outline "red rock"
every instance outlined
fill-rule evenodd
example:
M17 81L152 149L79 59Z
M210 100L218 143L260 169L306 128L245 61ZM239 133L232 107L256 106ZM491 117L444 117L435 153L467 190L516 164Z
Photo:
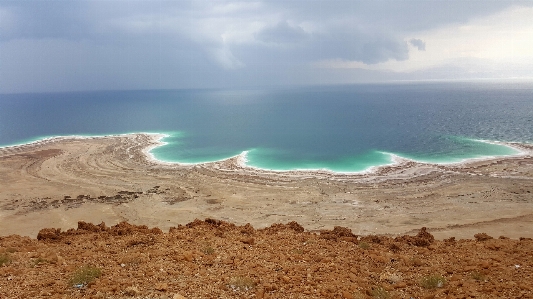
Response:
M183 260L190 262L192 262L194 258L193 253L190 251L185 251L187 252L183 252L182 257Z
M136 288L138 287L128 287L124 292L125 295L132 296L138 296L140 293L138 289Z
M157 283L155 287L156 290L161 291L166 291L168 288L168 284L166 283Z
M265 294L265 290L263 288L259 288L255 293L255 297L259 299L263 299Z
M61 229L46 228L41 230L40 230L37 236L37 239L40 240L57 240L61 238Z
M403 288L404 288L408 285L404 282L399 282L395 284L394 283L394 288L398 289Z
M245 244L252 245L255 243L255 239L251 237L246 238L242 239L241 238L241 242Z
M344 291L342 293L342 298L347 299L352 299L354 298L352 294L350 292Z
M489 240L494 238L490 236L485 233L477 233L479 234L475 234L474 236L477 241L484 241Z

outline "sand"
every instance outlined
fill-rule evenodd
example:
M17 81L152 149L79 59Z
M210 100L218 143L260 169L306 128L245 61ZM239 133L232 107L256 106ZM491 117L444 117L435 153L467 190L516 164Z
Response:
M294 220L311 232L341 226L349 228L357 235L380 234L392 236L415 232L425 226L438 240L450 237L471 238L477 233L483 232L496 237L502 235L513 238L533 237L533 146L526 144L511 144L524 152L521 156L491 159L452 165L435 165L403 160L397 164L381 168L372 173L360 174L337 174L326 172L283 172L263 171L243 166L242 156L218 162L195 165L181 165L157 162L146 152L159 144L160 135L130 134L115 136L86 138L76 137L55 138L39 142L0 149L0 236L16 234L35 238L40 229L47 227L66 229L76 227L79 220L110 225L125 221L134 224L160 228L164 231L174 226L191 222L195 219L213 218L241 225L249 223L256 228L267 227L274 223L287 223Z

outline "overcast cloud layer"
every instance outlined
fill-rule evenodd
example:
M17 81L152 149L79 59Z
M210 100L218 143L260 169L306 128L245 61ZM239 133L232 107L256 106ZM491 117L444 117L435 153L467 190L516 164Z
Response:
M246 87L300 84L329 84L402 80L533 77L533 1L221 1L0 1L0 93L81 90Z

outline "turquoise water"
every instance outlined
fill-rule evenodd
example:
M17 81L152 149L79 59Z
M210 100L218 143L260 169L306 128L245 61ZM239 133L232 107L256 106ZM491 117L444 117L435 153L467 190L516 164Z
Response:
M260 149L254 149L249 152L247 156L249 165L264 169L285 170L289 170L300 169L304 170L315 169L325 169L337 172L359 172L364 171L374 166L390 164L393 162L389 154L375 151L371 151L355 156L340 157L335 159L324 160L298 159L293 159L291 154L285 158L280 151Z
M264 90L173 90L117 91L27 94L0 94L0 144L6 146L35 140L45 136L104 135L144 132L163 133L169 135L163 140L168 144L151 150L156 159L172 162L197 163L220 160L247 152L248 165L261 168L280 170L307 169L325 169L342 172L363 171L371 167L392 163L391 154L419 161L434 163L450 163L476 158L517 154L516 150L502 145L488 143L481 140L525 142L533 142L533 85L529 83L438 83L426 84L393 84L301 87Z
M386 165L394 163L393 155L412 160L426 163L439 164L459 163L474 159L514 155L521 154L518 150L504 145L491 143L490 141L472 140L464 138L455 138L461 145L461 149L453 154L448 152L436 152L414 155L407 153L390 153L373 150L355 156L337 157L330 159L313 159L296 157L293 153L281 150L262 148L254 148L246 150L247 165L259 168L281 171L298 170L328 170L336 172L363 172L373 167ZM168 162L186 163L191 164L218 161L242 154L242 152L236 151L214 155L210 148L196 149L192 153L180 141L183 135L178 133L164 138L165 146L155 148L151 152L157 159Z
M399 153L402 157L422 162L438 164L457 163L466 161L472 159L477 159L491 157L515 155L520 154L520 151L514 148L500 144L496 144L490 141L479 140L450 136L449 139L453 142L461 146L461 151L451 155L444 152L434 152L415 155Z

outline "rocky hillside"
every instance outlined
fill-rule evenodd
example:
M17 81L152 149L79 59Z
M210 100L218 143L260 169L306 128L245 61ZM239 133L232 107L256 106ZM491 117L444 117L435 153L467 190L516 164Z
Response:
M318 233L305 232L303 227L296 223L276 224L264 229L254 229L251 225L240 226L208 219L173 228L166 234L159 229L122 223L112 227L80 222L77 228L64 232L54 229L42 229L36 239L17 236L0 237L0 298L278 298L533 298L533 240L526 238L514 240L503 237L493 238L482 232L470 240L436 240L424 228L415 236L386 237L382 236L356 236L348 229L340 227Z

